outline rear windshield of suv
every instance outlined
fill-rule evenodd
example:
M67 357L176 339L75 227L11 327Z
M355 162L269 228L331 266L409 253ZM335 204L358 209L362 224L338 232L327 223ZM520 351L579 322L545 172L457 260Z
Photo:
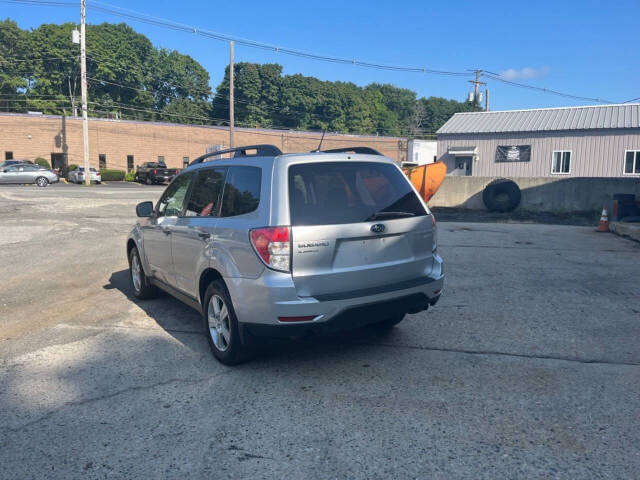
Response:
M289 169L289 193L291 221L292 225L321 225L355 223L427 215L425 208L406 178L394 165L375 162L324 162L292 165Z

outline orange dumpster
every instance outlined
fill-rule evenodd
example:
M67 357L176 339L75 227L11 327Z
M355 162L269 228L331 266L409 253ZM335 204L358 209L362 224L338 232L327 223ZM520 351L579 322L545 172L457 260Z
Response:
M437 191L445 178L447 169L444 162L436 162L432 163L403 169L404 172L421 195L425 202L429 201Z

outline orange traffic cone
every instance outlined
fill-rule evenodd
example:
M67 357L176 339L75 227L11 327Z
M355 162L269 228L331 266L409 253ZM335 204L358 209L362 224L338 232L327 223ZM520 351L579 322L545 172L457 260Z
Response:
M596 231L599 232L610 232L609 227L608 214L606 206L604 204L599 225Z

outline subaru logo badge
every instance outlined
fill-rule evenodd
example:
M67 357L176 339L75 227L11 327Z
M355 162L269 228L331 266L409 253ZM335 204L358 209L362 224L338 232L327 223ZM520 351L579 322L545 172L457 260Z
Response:
M384 224L375 224L371 226L370 230L375 233L380 233L384 232L386 228Z

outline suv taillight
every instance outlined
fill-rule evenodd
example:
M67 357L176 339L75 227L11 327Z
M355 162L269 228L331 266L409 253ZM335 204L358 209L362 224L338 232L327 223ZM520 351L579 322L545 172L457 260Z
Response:
M275 270L286 272L290 271L291 238L290 233L290 227L286 226L280 226L276 227L269 227L254 229L250 231L250 240L256 252L266 266Z

